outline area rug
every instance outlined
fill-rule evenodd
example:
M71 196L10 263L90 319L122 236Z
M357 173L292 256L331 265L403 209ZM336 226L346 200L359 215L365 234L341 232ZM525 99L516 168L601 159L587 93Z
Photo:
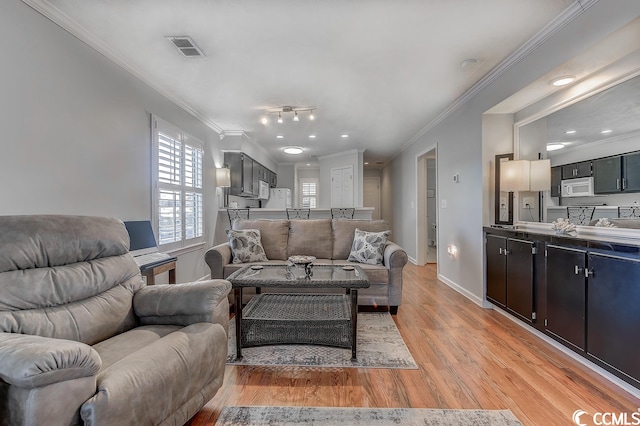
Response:
M460 426L523 426L510 410L472 410L389 408L347 408L303 407L224 407L215 425L220 426L301 425L365 425L369 426L384 425Z
M254 365L287 366L377 368L404 369L417 369L417 365L402 338L390 314L386 313L358 313L357 361L351 361L351 349L338 348L313 345L276 345L242 348L243 359L236 360L235 339L235 320L230 321L227 364L236 365Z

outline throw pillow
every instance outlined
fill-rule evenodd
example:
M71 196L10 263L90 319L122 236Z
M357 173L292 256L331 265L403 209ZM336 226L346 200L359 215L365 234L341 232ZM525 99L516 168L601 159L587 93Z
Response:
M390 232L389 230L381 232L367 232L356 228L353 242L350 254L349 253L348 261L370 264L382 264L384 251Z
M227 234L233 257L232 263L240 263L264 261L268 260L261 243L261 235L259 230L255 229L248 229L244 230L228 230Z

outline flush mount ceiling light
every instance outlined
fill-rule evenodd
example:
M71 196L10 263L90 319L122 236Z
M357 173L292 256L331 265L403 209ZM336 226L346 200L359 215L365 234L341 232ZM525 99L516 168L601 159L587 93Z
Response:
M312 134L310 135L309 136L310 139L315 139L316 137L316 135L314 134Z
M571 83L575 80L575 76L568 75L566 76L559 77L551 81L551 85L558 87L567 85Z
M549 151L553 151L557 150L562 149L565 147L563 144L549 144L546 146L546 150Z
M574 130L568 130L564 133L569 134L574 134L578 131Z
M301 154L303 151L303 149L299 147L293 146L288 146L290 147L285 147L283 151L288 154L294 155Z
M268 116L269 114L273 114L278 116L277 121L281 125L284 121L283 114L293 113L292 121L296 122L300 122L300 117L299 113L303 113L307 112L310 114L308 116L309 120L315 120L314 110L317 108L313 107L304 107L285 106L277 108L268 110L264 112L260 120L263 125L268 125L269 121Z
M605 129L600 132L602 134L607 134L612 133L612 130L610 129Z
M281 139L285 138L284 137L283 135L277 135L276 138Z
M342 133L341 138L347 138L350 136L347 134L343 134Z

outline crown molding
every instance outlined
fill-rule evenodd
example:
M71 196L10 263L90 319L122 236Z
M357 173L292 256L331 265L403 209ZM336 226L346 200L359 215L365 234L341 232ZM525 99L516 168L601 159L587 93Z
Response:
M94 36L84 28L46 0L21 0L25 3L44 16L104 56L109 60L115 63L160 94L219 134L225 131L220 126L194 109L179 98L152 81L139 70L127 63L125 59L112 50L107 44Z
M531 38L500 63L458 98L447 108L405 143L401 147L399 152L392 159L411 146L441 122L452 113L482 90L488 86L527 56L551 37L589 8L595 4L599 0L577 0L557 16Z

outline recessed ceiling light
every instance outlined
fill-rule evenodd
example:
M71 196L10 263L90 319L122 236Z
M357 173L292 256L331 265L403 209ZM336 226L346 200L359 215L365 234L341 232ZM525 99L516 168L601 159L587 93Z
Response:
M605 129L601 131L601 134L607 134L612 133L612 130L610 129Z
M310 163L306 163L306 166L311 166L311 164Z
M546 150L549 151L553 151L558 150L564 148L564 145L562 144L549 144L546 146Z
M294 155L299 154L303 152L302 148L298 147L291 146L290 147L286 147L283 151L288 154Z
M347 138L350 136L347 134L342 134L341 137L343 138Z
M277 135L276 138L281 139L285 138L284 137L283 135Z
M575 80L575 76L563 76L553 80L551 83L554 86L563 86L567 85L571 83Z
M364 165L369 165L369 162L364 162Z
M310 135L309 134L309 138L313 139L316 138L316 135L314 134Z
M269 122L268 118L265 116L261 118L261 122L263 125L267 125Z
M568 130L564 133L569 134L574 134L578 131L574 130Z

